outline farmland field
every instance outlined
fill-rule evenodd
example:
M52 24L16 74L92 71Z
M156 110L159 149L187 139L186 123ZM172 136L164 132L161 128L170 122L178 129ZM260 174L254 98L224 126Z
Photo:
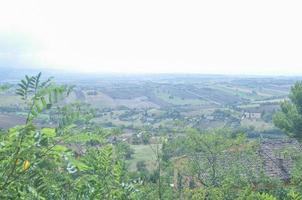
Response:
M23 124L25 123L25 119L26 118L22 117L16 115L10 114L0 114L0 128L6 129L7 128L14 127L16 125Z

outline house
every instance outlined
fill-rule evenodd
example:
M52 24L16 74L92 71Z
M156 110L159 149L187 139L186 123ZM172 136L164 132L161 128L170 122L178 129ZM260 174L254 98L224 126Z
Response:
M213 115L208 115L204 117L206 118L205 119L209 121L213 121L215 119Z
M242 119L261 119L262 113L256 112L244 112L243 117L242 115Z

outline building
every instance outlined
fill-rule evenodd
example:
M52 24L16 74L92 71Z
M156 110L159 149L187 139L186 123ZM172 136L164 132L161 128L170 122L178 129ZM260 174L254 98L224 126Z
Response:
M242 119L261 119L262 113L256 112L244 112L243 117L242 115Z

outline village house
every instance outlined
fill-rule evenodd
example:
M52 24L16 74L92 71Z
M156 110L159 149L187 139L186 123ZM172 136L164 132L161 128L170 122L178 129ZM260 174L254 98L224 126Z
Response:
M262 114L258 112L244 112L243 117L242 115L242 119L261 119Z

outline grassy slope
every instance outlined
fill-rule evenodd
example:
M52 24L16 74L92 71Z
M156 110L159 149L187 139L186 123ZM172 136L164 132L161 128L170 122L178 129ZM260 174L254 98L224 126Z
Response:
M152 150L153 147L155 150L155 144L154 146L153 144L151 149L151 145L131 145L131 149L132 147L134 150L134 154L132 159L128 161L130 171L136 171L136 166L137 162L141 161L145 161L147 168L147 169L152 170L156 167L155 161L156 159L154 152Z

